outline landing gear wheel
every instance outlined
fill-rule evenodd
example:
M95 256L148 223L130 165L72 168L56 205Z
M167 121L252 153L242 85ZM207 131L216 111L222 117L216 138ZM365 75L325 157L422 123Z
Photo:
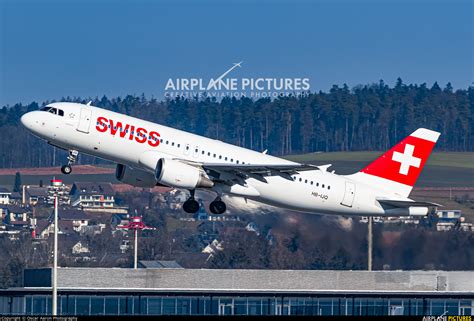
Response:
M219 199L217 199L212 202L211 202L209 206L209 210L214 214L223 214L226 210L226 206L224 202Z
M72 171L72 167L71 165L75 163L77 159L78 153L78 151L76 150L69 150L68 161L67 165L63 165L61 168L61 171L62 173L67 175L71 173Z
M191 198L189 199L183 203L183 210L188 213L194 214L195 213L199 210L200 205L199 204L195 199Z
M62 173L67 175L71 173L72 171L72 167L68 165L65 165L61 167L61 171Z

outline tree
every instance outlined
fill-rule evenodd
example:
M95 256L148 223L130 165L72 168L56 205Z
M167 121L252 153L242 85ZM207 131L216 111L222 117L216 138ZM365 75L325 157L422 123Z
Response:
M15 177L15 179L13 191L16 192L20 192L21 190L22 181L21 178L21 174L18 172L16 172Z

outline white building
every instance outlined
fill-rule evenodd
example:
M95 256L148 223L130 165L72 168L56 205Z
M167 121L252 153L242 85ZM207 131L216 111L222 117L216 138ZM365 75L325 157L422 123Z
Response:
M77 207L81 207L86 208L89 210L100 209L109 210L115 207L114 192L111 184L109 183L78 182L73 184L70 194L71 196L71 202L72 206Z
M10 200L12 193L8 189L0 187L0 204L10 204Z

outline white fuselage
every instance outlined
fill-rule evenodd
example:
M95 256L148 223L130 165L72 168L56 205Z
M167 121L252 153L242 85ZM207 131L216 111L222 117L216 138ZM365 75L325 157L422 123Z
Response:
M180 159L204 164L209 163L248 164L296 164L290 161L204 137L107 110L86 105L71 103L56 103L48 105L63 111L63 116L53 114L43 111L36 111L26 114L22 120L23 124L37 136L56 146L70 150L74 150L153 173L157 162L161 158ZM390 191L371 186L347 176L336 175L325 170L317 169L292 175L293 181L280 175L266 176L266 182L252 177L245 179L245 183L254 192L250 193L234 188L216 185L214 189L219 193L241 196L263 203L298 211L323 214L364 215L386 215L385 211L376 201L376 197L385 197L393 199L406 199ZM147 137L137 136L136 128L146 129ZM114 127L117 122L121 123L123 131L117 130L113 135ZM108 120L113 120L113 127L109 128L110 122L98 122L99 117ZM159 137L147 135L152 132L159 133ZM157 144L157 139L161 140L157 146L152 146ZM132 125L135 130L132 136Z

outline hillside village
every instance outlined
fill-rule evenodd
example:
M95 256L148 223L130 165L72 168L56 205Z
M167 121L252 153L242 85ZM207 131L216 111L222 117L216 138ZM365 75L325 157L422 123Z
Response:
M188 193L175 189L160 187L149 189L134 188L126 185L107 182L77 182L61 186L62 193L59 202L59 236L60 266L85 266L130 267L132 263L133 243L133 233L123 228L133 216L142 216L144 223L156 229L139 232L139 258L143 264L159 264L151 262L170 261L184 267L202 268L225 267L284 267L297 265L301 268L343 268L363 269L365 264L364 251L367 218L339 218L281 212L271 208L257 207L250 213L232 205L226 215L211 215L205 210L210 199L201 198L201 210L192 217L180 209ZM0 272L3 285L14 284L24 267L40 267L51 265L51 255L53 226L53 201L50 185L19 185L16 192L6 188L0 188L0 243L5 249L7 263ZM442 208L425 218L416 217L394 218L375 218L374 223L378 230L379 246L392 247L402 251L395 242L404 240L400 233L424 233L433 238L446 239L452 238L450 233L468 242L473 231L472 221L464 217L461 210ZM383 268L412 263L403 256L390 264L390 259L381 257L379 265ZM336 228L346 236L338 238L330 232ZM313 237L319 237L318 243L321 248L314 249ZM310 227L314 229L310 232L306 230Z

